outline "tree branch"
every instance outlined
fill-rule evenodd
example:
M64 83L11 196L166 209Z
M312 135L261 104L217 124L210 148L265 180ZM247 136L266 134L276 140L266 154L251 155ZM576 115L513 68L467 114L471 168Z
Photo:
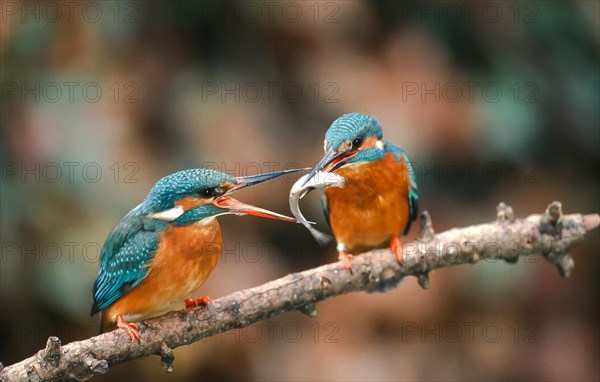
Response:
M61 346L58 337L50 337L45 348L33 356L13 365L3 368L0 363L0 380L59 380L68 379L85 380L108 371L110 366L147 355L160 354L163 365L167 371L171 371L174 358L172 349L235 328L241 328L284 312L296 309L312 316L316 315L316 302L355 291L382 292L394 288L404 276L415 275L423 289L428 287L428 273L433 269L476 262L482 259L499 259L515 263L520 256L540 254L557 267L561 275L567 277L575 264L568 251L575 244L582 241L586 233L600 225L599 214L582 215L578 214L562 215L560 202L552 202L543 215L532 215L524 219L514 220L512 208L502 203L498 206L496 222L454 229L435 235L427 211L421 215L421 234L417 241L404 243L404 259L402 267L389 249L371 251L352 259L352 273L348 272L337 262L286 276L258 287L242 290L213 301L209 306L171 313L140 323L141 343L131 341L126 331L118 330Z

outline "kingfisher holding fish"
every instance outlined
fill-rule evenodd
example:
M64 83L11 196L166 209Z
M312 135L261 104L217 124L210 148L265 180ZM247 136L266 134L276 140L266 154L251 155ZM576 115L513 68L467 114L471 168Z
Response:
M376 117L357 113L344 114L333 122L325 134L324 149L325 153L309 175L300 179L292 189L308 185L321 172L337 174L345 179L345 184L323 188L322 199L324 211L337 243L338 258L344 265L346 269L351 270L350 260L353 254L361 253L372 249L390 247L396 255L398 261L402 264L402 249L399 236L408 233L411 223L416 219L418 208L418 195L415 175L409 158L404 150L382 139L382 128Z
M204 283L215 267L221 252L222 241L220 227L215 217L226 214L249 215L295 222L295 219L240 202L229 195L236 191L304 168L235 178L218 171L206 169L191 169L174 173L159 180L153 187L143 202L127 214L109 235L101 251L99 272L94 285L91 315L101 312L101 331L111 330L117 327L126 330L132 341L141 339L137 325L131 322L154 316L167 310L172 303L184 300L186 307L200 306L210 301L207 296L192 300L189 295Z

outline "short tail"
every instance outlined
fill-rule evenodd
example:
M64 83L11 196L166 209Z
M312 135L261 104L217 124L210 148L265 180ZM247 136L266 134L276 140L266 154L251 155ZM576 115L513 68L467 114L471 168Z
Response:
M104 312L100 312L100 317L99 334L103 334L102 333L111 331L117 328L116 322L110 321L108 315L109 314L104 314Z
M330 243L333 239L333 237L329 235L319 231L311 226L308 227L308 228L313 237L318 243L321 247L322 247Z

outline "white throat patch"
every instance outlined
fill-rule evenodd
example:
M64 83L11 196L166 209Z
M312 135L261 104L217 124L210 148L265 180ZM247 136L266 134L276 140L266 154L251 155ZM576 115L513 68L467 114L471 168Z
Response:
M176 206L176 207L165 210L160 212L148 214L147 217L151 218L170 222L175 220L181 216L185 212L183 208L179 206Z

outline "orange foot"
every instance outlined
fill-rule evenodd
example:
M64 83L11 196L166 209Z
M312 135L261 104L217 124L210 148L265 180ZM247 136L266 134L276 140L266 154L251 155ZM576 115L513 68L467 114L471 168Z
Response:
M197 299L187 298L184 301L187 309L188 308L189 308L208 305L211 301L211 300L208 296L204 296Z
M390 248L395 254L397 259L401 266L403 263L403 255L402 244L400 240L397 236L394 235L391 240L390 247Z
M129 335L131 339L131 342L137 341L141 342L141 336L138 330L138 325L134 323L130 323L124 320L122 316L123 315L117 315L117 327L125 330Z
M338 251L338 260L344 265L345 269L351 272L352 272L351 267L350 261L353 257L353 255L347 252L344 245L339 243L337 247Z

